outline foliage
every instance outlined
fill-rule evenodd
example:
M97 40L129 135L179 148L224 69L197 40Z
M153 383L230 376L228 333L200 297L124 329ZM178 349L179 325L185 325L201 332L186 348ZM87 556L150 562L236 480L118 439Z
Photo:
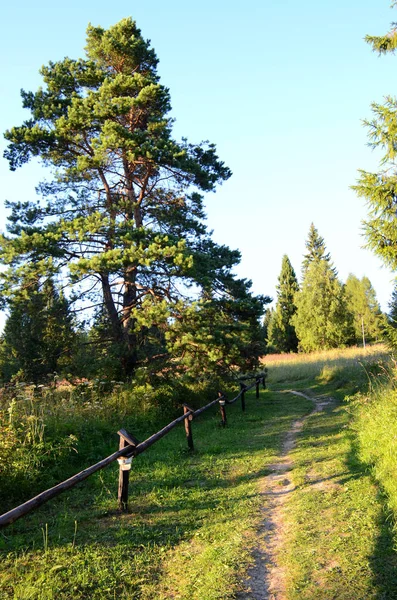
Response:
M369 208L369 215L364 224L367 246L375 252L385 263L393 269L397 269L397 233L396 220L397 198L397 174L395 161L397 144L397 99L392 96L387 96L383 104L377 103L372 104L373 119L363 121L367 129L370 147L380 149L383 154L378 172L374 173L360 170L360 176L357 183L353 188L359 196L364 198ZM373 50L381 54L395 51L396 45L396 31L394 23L391 30L386 36L367 36L366 41L371 45Z
M370 280L365 276L360 280L352 274L349 274L345 286L345 294L348 311L353 315L353 323L356 343L364 343L363 340L370 341L379 340L382 336L382 326L384 326L384 319L379 304L377 300L375 291L371 284Z
M296 351L298 347L298 340L296 335L295 328L292 323L292 318L296 311L296 307L294 299L299 287L296 275L287 255L283 255L281 271L278 279L279 283L277 287L277 301L276 306L268 327L268 336L269 344L279 352L287 352Z
M323 238L319 234L316 228L312 222L309 229L308 238L305 243L307 251L308 252L304 255L304 259L302 265L302 272L303 278L309 266L312 262L316 262L322 260L326 261L333 270L336 276L336 270L332 266L331 258L330 257L330 253L326 252L326 247Z
M36 280L27 281L10 303L10 313L7 319L1 339L0 366L3 380L8 381L12 378L17 378L21 381L32 381L36 383L46 378L48 374L53 374L70 366L75 345L76 336L73 325L73 319L69 310L69 304L63 294L58 291L53 281L49 279L42 284Z
M292 319L299 341L299 348L306 352L321 349L327 349L344 346L350 341L352 334L352 319L347 310L343 287L337 278L328 260L321 259L310 263L306 271L300 290L296 295L295 300L297 311Z
M395 328L397 327L397 287L395 286L392 292L392 293L388 306L389 309L388 318L390 325Z
M100 310L106 317L106 337L97 340L117 351L123 376L130 376L135 368L158 354L158 339L162 345L162 352L171 352L167 367L172 368L174 358L183 360L184 349L175 357L176 345L164 347L165 331L170 331L169 339L173 339L172 324L183 322L186 329L194 310L213 301L213 312L219 300L234 306L230 311L236 315L249 294L249 282L236 281L231 271L240 260L240 253L214 243L204 223L203 198L199 192L208 192L230 177L231 171L217 158L215 146L207 142L196 145L173 139L169 90L159 82L156 55L132 19L124 19L107 30L89 24L85 59L51 62L40 70L45 84L36 93L22 91L23 106L31 112L31 119L5 133L9 145L5 153L13 171L36 156L53 169L53 179L39 187L41 200L10 204L8 234L0 238L0 260L10 268L1 273L3 294L12 298L22 278L59 274L65 279L78 306ZM253 308L244 324L251 323L265 299L249 299ZM237 343L240 332L240 323L234 331L226 316L225 327ZM186 300L186 294L193 286L199 299L198 305ZM210 344L206 368L211 369L214 348ZM189 331L194 343L196 331Z

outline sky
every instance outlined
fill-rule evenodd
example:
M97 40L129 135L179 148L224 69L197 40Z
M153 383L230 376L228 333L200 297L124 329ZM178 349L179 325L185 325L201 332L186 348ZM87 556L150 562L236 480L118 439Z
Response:
M47 0L8 2L1 12L2 30L0 45L2 60L0 84L0 132L19 124L30 115L21 107L20 88L34 91L41 85L40 66L51 61L84 56L85 31L89 22L106 28L127 16L132 16L158 54L161 82L170 89L175 138L187 137L190 142L210 141L216 144L219 156L232 170L233 176L213 193L206 195L208 223L216 241L241 250L242 258L237 275L253 280L253 292L274 297L283 254L287 254L299 277L309 226L313 222L323 238L343 282L349 273L370 278L384 311L392 293L394 275L370 252L363 248L362 222L368 209L350 188L356 181L359 169L377 171L379 156L369 148L362 120L371 116L371 104L397 92L397 83L390 75L395 72L396 56L378 57L364 41L364 35L383 35L397 15L386 0L293 0L247 0L243 2L219 0L192 2L177 0L142 2L119 0L115 3L87 0L56 4ZM4 200L19 201L34 198L36 185L50 174L36 163L27 164L12 174L5 159L0 158L0 230L4 231L6 223ZM1 157L6 142L0 138Z

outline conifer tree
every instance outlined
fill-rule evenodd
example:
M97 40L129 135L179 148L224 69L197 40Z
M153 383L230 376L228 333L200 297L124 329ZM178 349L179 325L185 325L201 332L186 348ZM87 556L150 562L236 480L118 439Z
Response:
M388 320L391 326L395 328L397 328L397 286L395 286L392 292L391 298L388 304L389 311L388 316Z
M268 338L269 344L275 348L278 352L293 352L297 351L298 345L298 340L296 335L295 328L292 323L292 318L296 311L296 307L294 299L299 288L297 278L294 270L287 255L283 255L281 271L278 279L277 294L277 301L275 310L269 323L268 332Z
M326 250L324 239L320 236L316 228L312 222L310 227L307 241L305 243L307 252L304 256L302 267L302 275L304 276L308 266L314 261L326 260L331 267L332 267L330 255ZM333 271L337 274L335 270Z
M35 93L22 91L23 106L30 111L30 119L5 133L9 145L5 153L13 171L37 156L54 169L53 180L39 186L40 200L12 204L7 235L0 236L0 261L10 268L0 273L2 295L12 298L19 283L25 276L46 277L57 274L67 279L75 300L92 309L102 306L106 312L112 348L118 348L124 376L131 375L136 366L152 356L148 336L152 331L170 329L167 346L170 358L182 360L190 354L174 340L171 329L193 326L192 315L212 302L214 308L221 299L230 312L220 311L216 323L224 315L227 334L233 337L233 358L245 356L240 334L241 325L249 329L261 311L264 299L250 295L250 282L233 278L233 269L240 259L240 253L214 243L205 225L202 192L210 192L232 174L217 156L215 146L209 143L194 144L173 139L169 90L158 80L156 55L132 19L124 19L107 30L89 24L85 59L66 59L41 68L45 86ZM195 304L185 295L189 286L198 291L198 300ZM188 337L191 349L198 343L191 329ZM212 348L209 344L207 358L210 365ZM237 315L246 321L239 323Z
M76 335L73 325L73 318L69 310L69 305L63 294L58 291L53 281L49 279L42 284L38 281L26 281L19 294L15 296L10 304L10 313L6 321L1 340L1 358L0 365L3 380L9 381L14 375L26 381L40 382L45 379L48 374L53 374L67 367L71 360L76 339Z
M364 224L364 228L368 247L383 260L385 264L395 270L397 266L397 220L396 216L397 204L397 173L396 164L397 140L397 100L395 96L387 96L383 104L374 102L371 106L373 115L371 119L366 119L364 123L368 130L369 145L373 148L379 148L383 154L378 172L374 173L361 170L357 184L353 187L359 196L364 198L369 208L369 215ZM384 36L366 36L366 40L377 54L394 53L397 47L397 34L395 24L392 24L392 30Z
M306 352L322 349L328 349L346 345L352 338L352 318L347 309L343 287L336 275L329 256L323 255L310 261L306 268L300 290L295 297L297 311L292 318L292 323L295 327L300 349Z

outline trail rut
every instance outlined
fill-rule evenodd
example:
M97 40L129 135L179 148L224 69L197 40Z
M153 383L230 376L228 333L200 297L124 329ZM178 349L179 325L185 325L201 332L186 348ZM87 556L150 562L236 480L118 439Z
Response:
M285 539L285 528L284 517L287 503L290 495L294 490L289 474L293 466L293 462L290 454L296 444L297 435L302 428L306 419L316 413L320 412L328 405L332 403L332 399L319 399L308 396L301 392L290 390L288 392L314 401L314 408L308 415L293 422L291 428L285 435L282 445L282 450L278 460L269 466L271 473L263 478L260 487L260 493L263 497L262 522L258 532L258 542L253 554L255 562L248 572L248 576L244 584L244 591L237 595L237 600L285 600L285 573L278 563L278 555Z

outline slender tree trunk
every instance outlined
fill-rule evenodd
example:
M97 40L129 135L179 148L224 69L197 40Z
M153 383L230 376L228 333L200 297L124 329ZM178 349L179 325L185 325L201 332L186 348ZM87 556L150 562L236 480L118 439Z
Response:
M108 275L104 274L101 274L102 289L104 302L109 319L111 324L112 332L114 338L116 342L120 342L123 338L121 326L118 314L115 306L113 297L111 291Z

